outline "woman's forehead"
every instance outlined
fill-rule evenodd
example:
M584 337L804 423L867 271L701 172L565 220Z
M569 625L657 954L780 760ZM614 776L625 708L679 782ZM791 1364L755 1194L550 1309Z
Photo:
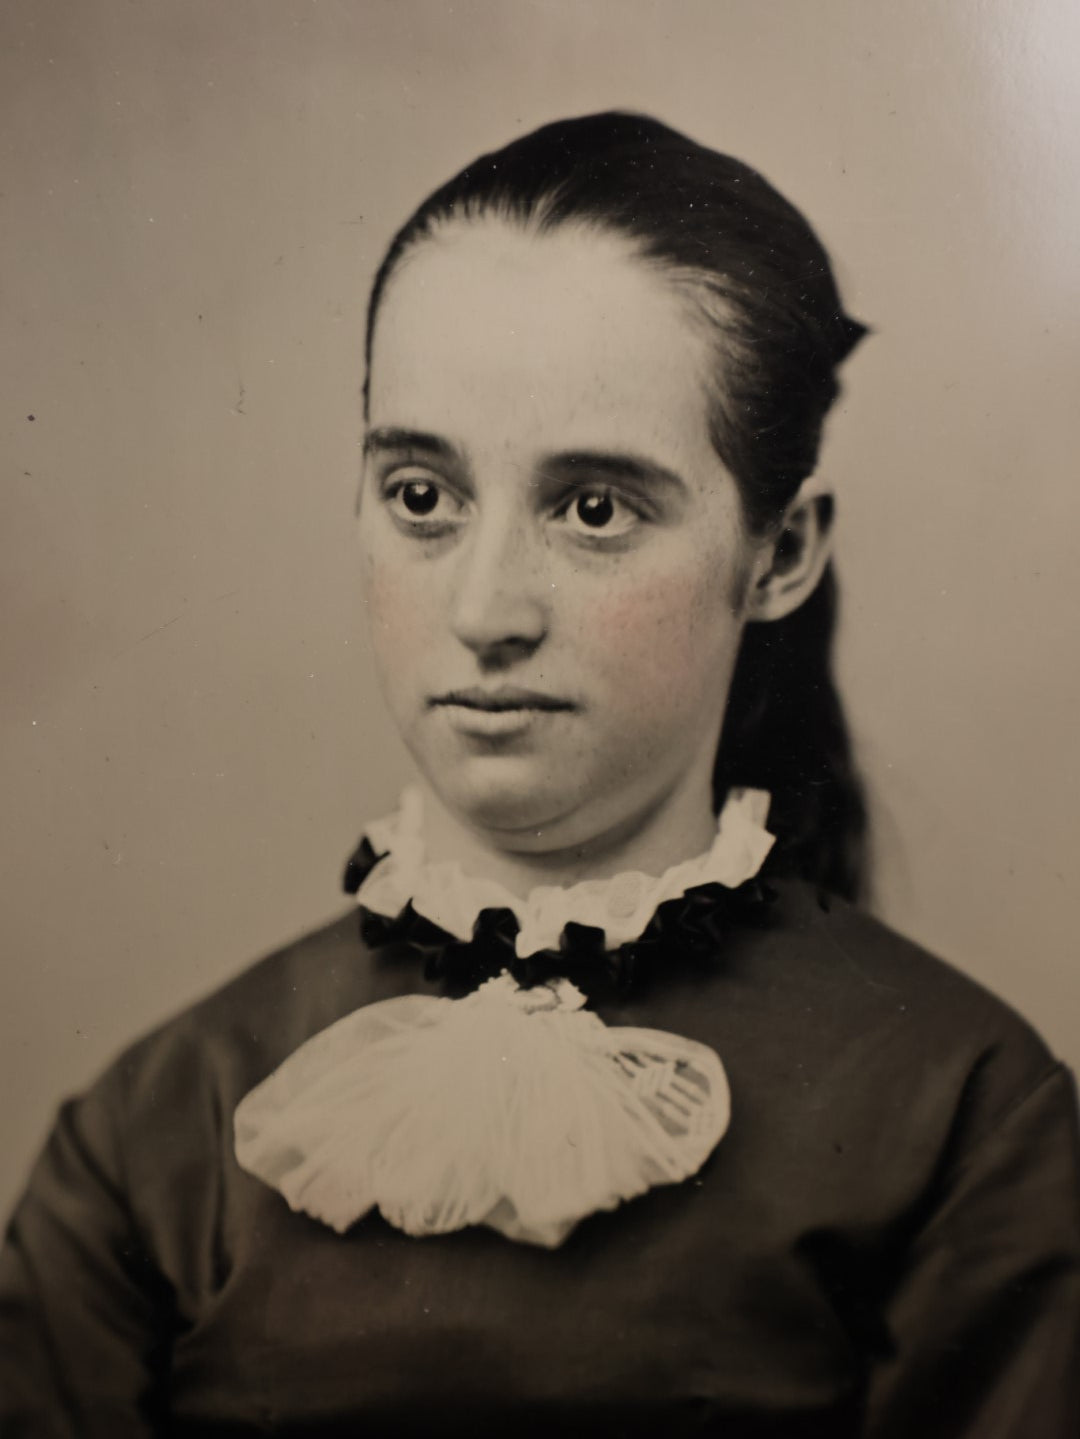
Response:
M426 429L468 446L483 436L509 444L589 447L618 440L647 444L708 442L705 379L709 348L674 288L621 237L579 227L537 234L499 220L449 227L411 252L387 289L375 328L369 386L371 425Z

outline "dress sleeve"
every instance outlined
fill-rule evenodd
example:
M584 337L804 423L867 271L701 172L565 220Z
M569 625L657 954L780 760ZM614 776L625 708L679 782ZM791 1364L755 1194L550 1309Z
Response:
M931 1219L918 1235L887 1312L893 1351L871 1379L866 1430L869 1439L1075 1439L1080 1433L1080 1177L1075 1090L1069 1071L1057 1066L1015 1104L958 1164Z
M11 1221L0 1256L0 1433L9 1439L53 1439L96 1436L125 1439L156 1434L157 1382L167 1361L170 1288L149 1260L124 1197L122 1170L113 1137L113 1110L120 1097L102 1082L85 1098L65 1105Z

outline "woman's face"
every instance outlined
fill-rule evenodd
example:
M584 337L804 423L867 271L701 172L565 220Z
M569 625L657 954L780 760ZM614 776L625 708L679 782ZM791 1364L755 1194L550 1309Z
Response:
M706 344L666 282L615 238L579 230L532 237L499 221L450 228L410 253L385 294L374 337L361 525L367 596L376 659L389 706L420 769L452 814L513 850L539 852L585 846L630 830L678 795L708 800L712 764L742 625L742 600L757 550L743 529L736 487L709 442L704 393Z

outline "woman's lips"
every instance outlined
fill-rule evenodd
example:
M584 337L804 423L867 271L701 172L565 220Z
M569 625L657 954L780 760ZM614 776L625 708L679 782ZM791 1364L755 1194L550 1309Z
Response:
M462 733L486 737L502 737L517 734L531 727L547 714L573 712L579 707L571 701L519 687L501 686L494 688L474 687L452 691L430 698L428 707L443 711L451 725Z
M553 712L574 710L578 707L570 701L522 688L504 686L492 689L477 687L452 691L429 700L431 706L459 707L489 713L498 713L516 710L528 709Z

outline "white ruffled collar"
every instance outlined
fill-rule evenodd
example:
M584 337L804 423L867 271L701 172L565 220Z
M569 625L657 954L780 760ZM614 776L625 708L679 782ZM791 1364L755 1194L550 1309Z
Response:
M428 860L423 839L423 800L418 788L405 789L398 811L367 826L366 837L381 858L361 884L355 898L366 910L393 919L410 903L415 911L459 940L470 940L477 917L483 909L509 909L520 924L514 945L519 959L557 948L564 929L570 922L604 931L606 948L613 950L641 936L661 903L682 897L689 889L712 882L734 889L757 875L775 840L765 827L771 796L755 789L732 789L719 816L715 840L705 853L671 867L658 877L631 870L606 879L586 880L570 886L539 885L523 900L498 882L466 874L457 862Z

